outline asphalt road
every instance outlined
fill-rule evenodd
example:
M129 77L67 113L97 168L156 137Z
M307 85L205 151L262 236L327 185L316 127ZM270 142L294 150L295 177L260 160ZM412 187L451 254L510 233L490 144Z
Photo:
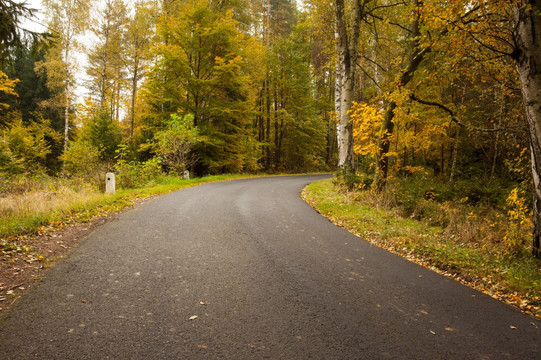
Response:
M333 225L301 200L299 194L303 186L321 177L314 176L249 179L209 184L182 190L144 203L95 231L51 271L0 320L0 359L416 359L541 359L541 323L491 298L371 245Z

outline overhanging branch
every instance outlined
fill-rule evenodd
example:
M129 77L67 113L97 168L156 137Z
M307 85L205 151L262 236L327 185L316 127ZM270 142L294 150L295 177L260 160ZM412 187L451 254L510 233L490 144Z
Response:
M500 127L491 129L481 128L474 127L463 123L458 120L453 110L446 106L442 104L437 102L424 100L419 98L414 94L410 94L410 99L424 105L436 107L440 109L445 111L450 117L451 121L455 123L459 126L471 130L481 132L492 133L502 131L504 130L509 131L513 130L501 128Z

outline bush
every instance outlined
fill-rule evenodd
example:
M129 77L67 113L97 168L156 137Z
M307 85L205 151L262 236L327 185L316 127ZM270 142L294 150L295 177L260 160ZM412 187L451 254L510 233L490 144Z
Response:
M136 188L144 186L161 175L161 160L159 157L155 157L143 163L132 161L134 162L129 162L122 160L119 161L115 167L117 175L116 182L118 187L123 188Z
M64 163L64 169L67 175L95 184L101 182L103 177L105 174L105 167L100 161L100 157L99 150L89 142L83 140L79 140L70 143L68 149L61 157L61 159Z
M509 222L505 232L503 240L506 251L511 255L515 256L520 255L525 251L526 243L530 238L532 231L532 213L527 207L524 193L517 188L514 188L511 192L506 201L507 213Z
M198 128L194 124L194 119L193 115L189 114L182 117L176 114L171 114L170 118L167 122L167 128L156 133L155 137L157 141L157 153L163 158L163 163L180 177L186 169L195 164L196 159L191 152L192 148L201 141Z
M50 146L45 139L45 135L52 135L51 131L47 129L48 124L43 124L35 123L29 126L24 125L19 115L15 114L6 128L0 132L0 175L9 176L15 174L36 174L45 172L45 163L47 155L51 152Z
M348 168L341 168L337 173L335 183L338 185L345 186L350 191L355 189L362 190L370 188L373 182L373 177L362 173L358 174L353 170Z

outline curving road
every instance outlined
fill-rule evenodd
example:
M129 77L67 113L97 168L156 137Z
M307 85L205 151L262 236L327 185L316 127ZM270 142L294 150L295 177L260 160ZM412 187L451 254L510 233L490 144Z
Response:
M491 298L369 244L333 225L301 200L299 194L303 186L322 177L314 176L249 179L209 184L180 191L148 201L92 233L9 312L0 318L0 358L5 359L442 359L541 359L541 323Z

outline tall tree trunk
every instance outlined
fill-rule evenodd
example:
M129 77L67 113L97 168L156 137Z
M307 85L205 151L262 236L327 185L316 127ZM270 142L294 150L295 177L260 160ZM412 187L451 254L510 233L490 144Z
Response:
M133 141L134 130L135 114L135 108L137 91L138 73L138 61L136 61L134 66L134 70L132 84L132 91L131 106L130 127L130 142Z
M65 122L64 126L64 146L63 148L65 154L66 152L68 147L69 135L69 116L70 96L69 75L69 73L66 77L65 102L64 118Z
M336 24L335 32L337 56L335 86L335 105L338 152L338 167L348 169L354 169L353 142L352 124L349 112L351 108L354 94L355 80L358 52L358 48L360 29L360 23L363 16L364 4L369 1L354 0L354 15L352 21L351 28L349 32L346 24L344 0L335 0Z
M390 147L390 141L394 128L394 124L393 120L394 116L394 111L398 105L394 101L390 101L392 102L388 103L385 111L383 125L382 123L383 134L379 140L379 153L377 158L376 181L376 189L379 191L383 190L384 186L385 186L388 174L388 162L389 158L388 155Z
M493 154L491 172L490 176L492 179L495 175L496 168L498 156L499 156L499 145L500 131L497 131L495 136L494 143ZM498 122L498 125L494 124L494 129L499 128L501 128L501 124L503 116L503 110L502 113Z
M273 87L274 107L274 161L273 159L276 169L279 165L279 150L278 146L279 138L279 102L277 89L276 82Z
M65 124L64 125L64 143L63 150L65 155L68 148L69 136L69 117L70 95L70 73L68 65L70 48L71 43L68 37L65 45L64 54L64 63L66 67L66 76L65 81L66 85L65 92L65 101L64 120ZM70 27L72 23L68 23Z
M541 236L541 119L541 2L533 0L527 1L526 0L515 6L516 29L514 33L516 49L514 54L521 85L521 90L527 119L530 138L531 160L533 179L533 242L532 251L534 256L541 258L541 246L540 242Z
M452 156L450 173L449 182L451 184L453 184L455 172L456 172L456 168L458 155L459 142L461 129L460 125L459 127L458 125L457 130L455 137L455 140L453 148Z
M270 169L271 159L270 139L271 123L271 106L270 91L269 82L267 79L266 84L266 132L265 136L266 148L266 169ZM266 78L268 79L269 74Z
M380 191L384 188L387 180L388 170L388 157L390 146L390 141L394 128L394 111L398 105L393 101L386 105L384 120L382 126L383 134L379 141L379 150L377 156L377 164L375 185L377 190ZM416 71L424 59L425 55L432 49L428 47L421 49L419 41L420 29L420 8L422 4L420 0L415 0L415 13L413 17L412 26L412 30L410 36L410 55L407 67L402 74L397 84L399 89L405 87L413 78Z
M441 150L440 167L440 176L444 177L445 165L445 146L442 138Z

